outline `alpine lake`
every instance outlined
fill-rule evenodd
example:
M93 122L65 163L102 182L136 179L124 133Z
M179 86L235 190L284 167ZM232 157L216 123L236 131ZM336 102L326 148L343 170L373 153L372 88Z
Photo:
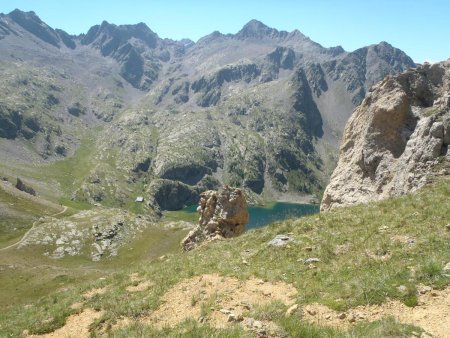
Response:
M248 206L249 218L249 222L246 226L246 230L263 227L274 222L281 221L292 218L297 218L319 212L320 205L316 204L304 204L281 202L274 202L264 206ZM167 220L182 220L194 222L198 222L197 205L192 205L181 210L168 212L164 215Z

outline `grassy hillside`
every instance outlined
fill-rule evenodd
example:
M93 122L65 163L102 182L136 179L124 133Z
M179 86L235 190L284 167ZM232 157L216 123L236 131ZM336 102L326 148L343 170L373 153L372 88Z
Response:
M35 197L19 191L13 187L11 183L3 181L4 182L0 182L0 249L8 246L14 243L22 237L23 235L39 217L56 213L62 210L59 205L50 202L42 201Z
M389 299L396 299L410 307L418 304L418 290L425 285L437 290L450 286L450 278L443 271L444 265L450 261L450 232L446 226L450 221L450 180L444 179L412 195L371 204L339 209L332 212L276 223L263 229L253 230L236 239L215 242L188 253L173 252L159 258L129 255L127 264L114 264L114 260L89 267L94 273L87 277L86 272L79 278L72 273L83 264L69 266L68 262L47 260L46 267L37 267L35 272L43 273L48 266L59 265L59 269L67 264L67 274L56 277L62 283L40 299L26 299L28 293L23 293L23 299L17 296L24 286L7 284L1 294L16 294L16 299L3 307L0 317L0 336L19 336L25 329L32 333L47 333L71 322L69 316L76 313L80 315L94 308L97 317L90 326L92 336L130 337L139 336L179 336L198 337L209 336L222 337L255 336L256 332L246 330L238 323L225 323L220 329L210 324L219 311L223 296L218 293L205 298L199 291L190 293L190 307L201 307L202 324L197 316L171 326L152 326L149 319L155 311L163 306L167 291L181 289L179 282L203 275L219 274L225 283L235 277L244 284L256 278L263 283L285 283L296 288L298 292L292 301L304 309L307 304L320 303L340 313L361 305L380 304ZM250 317L276 326L277 336L334 337L410 337L413 331L420 333L421 329L399 323L391 318L379 319L370 323L360 319L354 325L337 328L317 326L296 311L292 316L285 316L288 305L279 301L272 301L263 305L250 306L243 314L244 318ZM279 248L266 245L278 234L288 234L296 240ZM2 256L1 268L11 275L15 274ZM316 262L305 264L307 258L319 258ZM22 272L18 269L15 278L20 280ZM98 290L87 295L88 290ZM6 275L2 270L1 279ZM146 287L138 289L144 283Z

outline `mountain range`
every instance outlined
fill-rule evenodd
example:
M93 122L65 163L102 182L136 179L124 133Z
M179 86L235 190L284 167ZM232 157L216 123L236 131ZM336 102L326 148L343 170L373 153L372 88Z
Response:
M279 31L253 19L235 34L212 33L196 41L162 39L144 23L117 26L106 21L89 29L88 33L75 36L49 26L34 13L15 10L8 14L0 14L0 172L5 177L20 176L40 194L57 199L65 198L83 203L125 207L132 205L137 195L146 197L142 208L147 211L175 210L196 202L201 191L227 184L244 188L252 201L263 199L318 200L337 162L337 150L347 119L373 85L388 75L400 73L417 65L403 52L384 41L349 52L340 47L325 48L297 30L291 32Z

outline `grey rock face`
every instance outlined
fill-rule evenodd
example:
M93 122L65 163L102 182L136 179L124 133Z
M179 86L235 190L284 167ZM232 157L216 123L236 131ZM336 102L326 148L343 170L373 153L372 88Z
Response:
M450 110L447 102L450 89L450 60L430 66L426 64L416 70L412 70L394 77L389 77L374 87L354 113L347 124L342 143L339 161L322 200L321 210L328 210L335 207L371 201L393 196L397 196L412 192L425 185L439 168L444 168L443 174L450 174L444 170L450 168L449 139Z
M234 81L240 81L249 82L259 76L261 72L256 64L244 64L246 65L241 65L233 66L235 65L228 66L220 70L216 73L209 77L203 77L193 83L191 87L195 94L199 92L202 94L197 101L198 105L202 107L209 107L217 104L221 96L221 87L224 83L228 83Z
M103 56L113 58L121 65L120 74L124 79L135 87L144 90L148 90L155 80L157 80L162 66L162 62L168 62L171 58L173 54L177 55L184 46L182 43L164 41L146 25L143 22L135 25L114 25L105 21L100 25L93 26L81 40L81 45L88 45L99 49Z

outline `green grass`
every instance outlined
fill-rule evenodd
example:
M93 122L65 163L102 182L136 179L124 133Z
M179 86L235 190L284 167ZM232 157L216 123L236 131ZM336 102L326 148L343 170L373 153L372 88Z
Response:
M93 160L96 137L102 127L98 127L88 131L79 131L81 142L73 156L49 163L35 164L31 163L28 165L24 163L11 161L11 162L0 163L0 172L15 173L10 179L15 181L15 177L19 177L28 179L40 197L55 202L59 203L78 210L92 208L89 204L84 202L72 200L72 195L75 190L79 188L82 182L89 174L95 164ZM30 151L34 152L32 144L28 141L24 143L30 147Z
M183 221L197 223L198 221L199 215L195 210L193 211L182 209L183 210L172 211L168 211L164 212L163 220L170 221Z
M0 253L0 269L1 267L0 282L2 286L2 292L0 292L0 307L19 305L25 302L34 301L41 297L52 293L60 284L65 287L69 285L76 285L84 281L120 270L127 269L131 262L154 260L165 254L178 251L181 239L186 235L188 230L166 229L154 224L140 233L136 239L121 246L118 257L107 257L98 262L92 262L88 255L71 257L67 256L62 259L51 259L43 256L44 252L49 250L44 246L27 246L18 250L11 248ZM64 275L64 279L53 280ZM83 222L81 226L87 226Z
M40 168L42 175L41 177L43 181L48 181L54 179L58 181L63 192L68 196L74 191L75 184L79 184L81 180L87 176L92 168L91 158L93 154L92 151L95 142L94 133L99 133L99 128L94 128L91 135L86 135L74 155L63 160L54 162L48 165L45 165Z
M19 195L12 194L4 190L0 186L0 207L7 210L6 215L0 215L0 248L2 248L17 242L32 225L35 220L42 216L53 214L59 211L56 208L38 203L30 199L22 197Z
M131 253L120 258L121 264L115 265L114 261L88 267L105 278L72 279L71 269L67 269L67 277L59 276L57 281L65 284L63 293L60 288L38 300L31 299L25 311L22 302L8 306L0 315L0 332L4 335L18 336L25 328L34 333L47 332L62 325L66 316L76 311L68 309L68 305L82 300L81 294L86 290L95 287L108 286L108 291L87 301L83 307L105 310L105 316L92 326L93 336L102 326L111 328L119 317L139 318L150 313L161 304L161 296L170 288L183 279L202 274L215 273L244 280L254 276L269 281L282 281L293 284L299 291L296 302L302 305L317 302L341 311L360 305L383 303L387 298L399 300L410 306L416 305L416 285L423 284L439 289L450 285L450 279L442 274L443 265L450 260L450 234L446 228L450 206L450 180L446 179L408 196L371 204L339 209L331 212L277 223L264 228L250 231L235 239L214 242L188 253L169 252L164 259L142 255L138 259ZM413 327L398 323L388 318L372 323L360 323L348 331L322 327L305 322L295 317L285 318L286 305L275 302L265 307L255 309L255 317L274 321L287 336L300 337L410 337ZM158 329L139 323L109 332L111 337L141 336L238 337L247 335L238 325L225 329L216 329L189 319L173 328ZM133 272L153 282L154 286L144 293L126 293L125 288L132 283L128 275ZM276 235L291 233L298 242L282 247L268 247L267 243ZM302 262L309 257L321 258L314 270ZM396 240L403 237L414 238L413 244ZM397 289L401 284L407 287L406 295ZM145 252L145 239L140 244ZM244 256L248 264L241 264ZM305 249L312 246L312 252ZM78 273L84 270L79 266Z
M93 208L93 205L89 203L83 201L73 200L67 197L61 197L60 196L59 201L62 205L66 206L71 209L72 213L80 210L88 210Z

